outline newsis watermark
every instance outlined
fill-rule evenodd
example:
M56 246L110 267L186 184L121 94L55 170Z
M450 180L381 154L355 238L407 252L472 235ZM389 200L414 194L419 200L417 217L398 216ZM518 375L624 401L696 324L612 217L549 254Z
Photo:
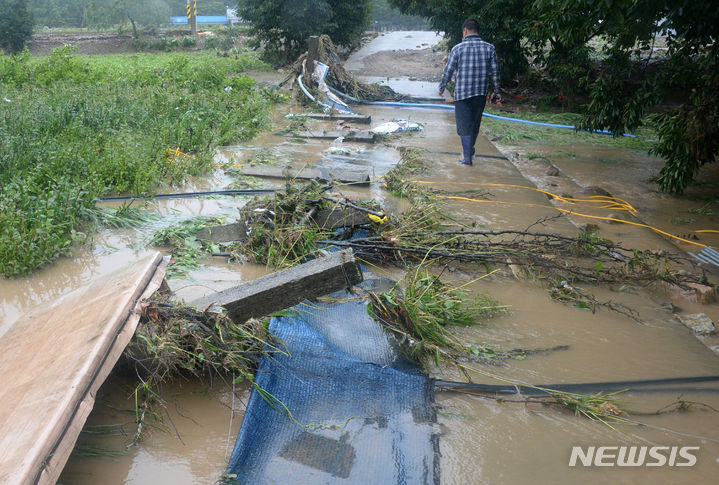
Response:
M569 467L661 467L665 466L674 467L691 467L697 464L697 456L700 446L573 446L569 460Z

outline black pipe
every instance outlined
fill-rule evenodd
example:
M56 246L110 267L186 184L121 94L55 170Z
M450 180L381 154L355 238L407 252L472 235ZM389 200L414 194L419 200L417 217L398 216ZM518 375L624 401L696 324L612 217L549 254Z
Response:
M585 394L590 393L618 391L626 389L637 391L649 392L694 391L719 390L710 388L688 388L684 387L680 389L668 387L659 388L655 387L642 389L642 387L650 386L680 384L719 381L719 376L695 376L697 377L674 378L647 380L600 382L594 383L555 384L531 386L519 385L492 385L440 380L433 380L435 389L448 391L457 390L503 394L546 395L554 391Z
M273 193L277 191L276 189L240 189L236 190L221 190L183 193L159 194L148 196L128 196L106 197L98 199L103 202L118 201L140 199L160 199L183 198L190 198L213 195L256 195L260 194Z

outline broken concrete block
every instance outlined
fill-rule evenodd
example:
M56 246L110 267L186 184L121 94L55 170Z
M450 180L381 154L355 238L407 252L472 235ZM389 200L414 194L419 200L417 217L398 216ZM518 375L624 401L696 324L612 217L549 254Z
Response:
M677 317L681 323L691 330L697 335L709 335L715 333L715 326L711 319L706 314L700 313L702 314L677 315Z
M717 299L717 292L715 288L709 286L696 283L688 283L687 286L691 287L694 291L697 302L703 304L709 304L714 303Z
M674 300L683 299L693 303L710 304L716 301L717 297L717 293L715 288L708 286L695 283L685 283L686 288L683 288L677 285L667 284L666 286L670 296Z
M227 242L243 241L247 238L246 225L242 222L237 222L231 224L208 227L204 228L197 234L197 238L201 240L214 242L218 243Z
M257 279L204 297L190 302L190 305L202 311L216 311L223 306L232 320L237 323L242 323L249 319L263 316L295 305L305 300L326 295L362 282L363 277L359 264L354 257L353 251L349 249L332 253L292 268L263 276Z
M367 213L348 207L336 207L336 208L319 211L313 218L318 227L325 229L336 229L342 227L354 227L365 224L371 223Z

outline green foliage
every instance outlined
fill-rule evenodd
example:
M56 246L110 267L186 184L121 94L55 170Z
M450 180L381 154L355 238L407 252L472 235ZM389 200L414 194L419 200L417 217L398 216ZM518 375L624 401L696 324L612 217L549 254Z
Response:
M597 56L603 60L598 76L587 74L586 86L591 98L580 127L591 129L609 129L617 135L632 131L642 124L646 112L658 102L663 90L678 94L684 106L654 118L657 125L658 143L652 152L668 160L659 178L660 189L680 193L692 182L700 166L715 160L719 154L718 127L719 115L717 87L719 80L719 49L715 42L719 34L719 13L713 1L615 0L596 2L589 0L572 0L561 2L550 0L535 0L532 6L537 15L532 24L535 46L549 41L552 46L581 46L594 39L601 40ZM651 63L657 34L666 37L667 51L662 63Z
M159 25L169 21L170 11L167 0L77 0L73 1L57 0L27 0L29 9L35 17L39 25L51 27L81 27L104 28L123 24L128 21L146 25Z
M387 0L373 0L371 12L371 28L394 30L426 30L429 26L428 22L423 18L419 16L402 14L399 10L390 6Z
M17 52L22 50L27 40L31 37L34 23L33 17L27 7L27 0L0 0L0 28L0 48L13 52Z
M48 58L34 60L25 55L0 58L0 82L5 100L0 99L0 274L8 276L24 274L71 251L73 242L84 239L81 231L91 222L96 198L110 192L129 192L133 194L153 194L159 186L181 182L186 176L200 174L212 167L212 156L216 146L250 138L267 125L268 102L251 79L237 73L255 64L257 59L176 56L117 56L75 57L64 47ZM222 89L231 82L233 90Z
M178 224L164 228L155 232L149 244L155 246L166 246L170 248L172 259L167 271L168 279L185 277L189 271L199 268L199 258L209 253L220 251L216 244L209 244L196 238L197 234L204 228L224 223L223 219L203 217L197 217L185 220Z
M237 15L251 22L251 31L258 43L263 45L269 57L284 63L294 61L299 54L307 48L308 37L315 35L327 34L336 44L348 46L356 42L367 25L371 5L370 0L360 0L356 2L347 2L339 0L296 0L289 2L282 0L240 0Z

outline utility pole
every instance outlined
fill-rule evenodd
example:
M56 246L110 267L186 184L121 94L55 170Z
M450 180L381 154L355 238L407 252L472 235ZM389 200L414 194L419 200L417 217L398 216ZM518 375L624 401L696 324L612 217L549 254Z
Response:
M190 25L192 36L197 34L197 0L187 0L187 12L188 24Z
M307 81L308 85L312 85L312 75L314 72L316 63L319 59L319 36L310 36L308 44L308 54L306 60L305 67L307 74Z

